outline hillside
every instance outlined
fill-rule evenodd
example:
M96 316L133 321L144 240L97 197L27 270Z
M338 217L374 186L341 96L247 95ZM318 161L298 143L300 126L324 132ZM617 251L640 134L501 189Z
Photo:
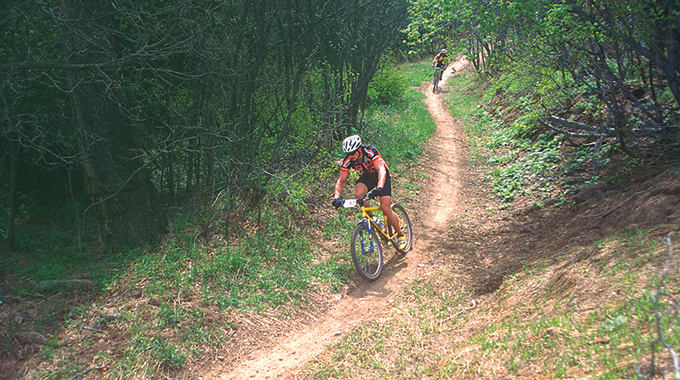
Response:
M678 251L680 219L680 171L675 168L631 174L615 185L593 184L565 199L546 199L542 208L528 196L509 205L499 202L482 178L489 168L483 147L470 141L464 122L451 116L445 99L454 90L445 85L441 93L433 94L426 83L420 90L438 128L424 155L403 177L395 179L401 199L406 202L415 226L415 248L404 257L390 249L381 279L371 283L354 276L341 291L309 293L309 304L287 306L258 312L224 312L190 297L176 301L202 310L201 316L177 317L176 326L191 327L195 322L215 330L194 329L206 345L195 348L197 358L181 368L147 367L146 378L197 379L434 379L672 378L678 367L658 337L677 352L680 346ZM140 374L139 368L120 370L111 375L108 370L131 353L125 349L134 329L158 329L157 334L139 341L139 350L159 349L155 336L183 340L182 330L148 326L166 306L145 292L151 281L127 284L123 275L102 297L69 313L67 326L61 326L41 309L41 300L6 299L0 308L3 327L48 321L56 335L17 334L15 339L21 350L2 361L0 379L43 378L41 373L50 373L49 378L122 378L126 371ZM312 234L322 252L341 249L317 230ZM316 219L334 218L338 212L324 207L308 217ZM468 68L462 60L443 76L464 75ZM148 310L139 321L120 317L128 310ZM164 347L168 360L175 352ZM407 182L412 189L408 197L405 190ZM74 367L74 355L82 367Z
M480 181L486 163L471 156L461 122L450 117L444 102L448 89L434 96L427 84L421 89L439 130L429 145L426 157L411 169L420 174L422 189L409 206L415 216L417 238L414 250L405 257L391 258L381 279L371 284L360 280L346 294L293 331L272 331L277 338L262 341L263 345L247 351L237 363L216 366L205 379L341 378L527 378L594 377L621 378L650 369L649 346L655 335L653 315L628 315L627 304L637 297L648 300L658 277L668 267L669 251L665 239L673 239L676 251L680 212L680 173L663 171L654 174L633 176L616 188L592 185L585 188L564 205L514 210L501 208L486 185ZM674 370L668 351L657 351L655 375L667 376ZM637 336L639 340L633 348L627 338L602 335L601 325L618 322L611 332L627 327L627 337ZM669 273L665 284L677 298L678 283L677 269ZM659 332L677 347L679 330L671 322L670 329ZM467 71L463 61L456 64L458 76ZM454 73L447 71L445 79Z

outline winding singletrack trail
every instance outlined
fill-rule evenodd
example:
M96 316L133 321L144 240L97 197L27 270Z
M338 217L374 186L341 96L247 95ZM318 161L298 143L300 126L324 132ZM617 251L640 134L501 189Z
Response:
M453 72L452 67L459 73L468 65L467 61L458 58L444 73L439 93L433 94L431 82L419 89L426 96L425 102L437 126L436 136L429 142L426 156L421 162L420 169L427 174L428 178L420 194L422 203L420 212L411 212L414 225L414 248L405 256L396 255L387 262L380 278L373 282L364 282L334 304L329 311L301 330L291 332L271 345L250 353L247 359L230 368L217 368L201 378L212 380L279 379L293 378L300 368L319 354L329 345L365 321L370 320L388 306L408 283L424 274L440 241L444 237L449 221L462 210L460 174L466 138L459 122L451 117L444 102L447 92L445 81Z

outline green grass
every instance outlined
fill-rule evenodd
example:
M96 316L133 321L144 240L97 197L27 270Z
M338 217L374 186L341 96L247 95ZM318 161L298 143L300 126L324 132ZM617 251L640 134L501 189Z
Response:
M365 142L378 148L390 167L391 171L398 173L401 169L401 165L409 161L417 161L419 156L423 154L424 145L436 130L436 126L421 100L424 96L416 88L410 87L404 93L403 97L393 104L385 105L374 104L368 107L366 114L366 126L363 130L357 131ZM412 87L416 81L416 86L421 85L417 79L419 75L418 71L422 64L409 64L402 67L405 72L401 80L405 81Z
M195 245L187 246L178 242L172 242L163 246L155 255L142 255L130 265L131 278L125 280L132 283L146 282L147 296L158 298L162 302L170 302L179 298L200 297L204 304L213 305L223 309L264 310L273 306L288 303L300 304L305 302L305 293L316 284L323 283L333 288L346 279L347 268L338 268L324 260L312 265L314 257L309 239L304 237L305 231L296 226L287 214L278 214L272 211L263 215L261 226L251 234L242 237L239 241L212 245L208 250ZM177 231L177 235L184 235L187 231Z
M27 328L53 338L54 342L41 350L42 365L37 365L28 377L55 378L93 376L99 378L125 378L156 377L163 373L185 369L219 349L236 330L235 319L250 315L275 315L284 319L290 313L312 307L311 294L344 291L355 272L348 251L349 236L357 218L356 211L346 210L328 217L316 212L303 213L323 198L317 194L333 194L335 167L331 155L322 159L329 162L317 172L305 172L296 176L296 183L270 181L267 190L272 196L258 209L233 215L221 215L219 210L233 209L217 202L210 211L179 210L171 219L170 230L162 244L140 247L116 254L94 255L90 252L77 252L74 232L65 230L70 225L71 211L64 207L61 216L49 215L49 225L25 223L18 228L18 252L0 258L0 271L7 274L7 282L26 302L35 298L35 284L48 280L79 278L92 279L96 284L93 289L73 294L54 289L40 298L40 319L30 325L11 322L2 325L0 341L4 355L14 351L15 333ZM405 90L394 104L373 105L366 113L367 127L361 133L366 142L378 147L397 176L409 162L417 159L435 128L417 91L407 88L414 74L406 72L389 78L402 82ZM102 347L99 339L117 336L117 342ZM79 346L65 345L61 334L79 342ZM410 184L396 180L393 187L410 187L406 191L416 191ZM22 218L26 222L32 213L27 209ZM312 237L320 230L322 242ZM0 224L0 233L5 233L7 226ZM205 229L210 232L207 237L198 233ZM112 318L101 316L110 314L114 310Z
M420 99L424 96L415 90L408 90L400 103L396 105L373 107L367 111L367 126L364 131L359 131L366 143L376 146L380 151L390 167L390 170L398 173L401 169L401 165L409 161L417 161L419 156L423 154L424 145L437 129Z
M451 90L451 95L446 99L451 115L464 123L467 134L473 137L477 137L482 136L486 129L487 124L478 122L478 119L484 115L480 95L480 87L482 84L471 74L458 74L450 77L447 81L447 85Z
M486 298L477 298L476 306L470 307L472 295L461 292L459 278L455 270L443 268L433 276L414 282L394 301L394 307L378 315L375 320L353 330L306 367L302 377L319 379L331 376L339 379L362 378L399 379L414 378L475 378L486 379L522 377L528 371L543 378L554 379L581 377L603 379L639 378L637 370L645 366L655 349L657 357L657 366L668 363L669 355L659 344L652 346L657 334L656 323L658 318L664 339L672 347L680 347L680 316L670 294L677 293L680 277L676 270L668 273L661 293L657 293L660 269L666 264L668 250L647 237L646 230L630 237L616 236L606 243L593 244L593 262L580 262L567 269L566 276L575 276L570 293L565 293L564 285L555 274L563 264L545 265L508 277L496 294ZM607 265L599 271L592 269L591 263L608 258ZM645 258L632 265L619 265L639 256ZM579 276L578 266L590 267ZM600 272L613 272L605 277Z
M421 86L424 82L428 82L432 80L432 76L433 70L427 61L417 61L404 64L399 67L399 71L405 76L407 83L409 87L417 88Z

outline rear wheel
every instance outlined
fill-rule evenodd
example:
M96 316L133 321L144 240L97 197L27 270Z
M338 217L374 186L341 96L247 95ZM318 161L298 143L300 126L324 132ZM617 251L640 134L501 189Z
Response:
M372 281L377 279L380 275L383 267L382 252L382 247L379 239L375 231L369 232L365 222L361 222L355 228L352 234L351 241L351 253L354 265L361 276Z
M401 250L396 243L395 246L398 252L403 254L407 252L412 249L413 236L412 225L405 209L401 205L397 204L393 204L392 209L399 219L400 227L405 237L406 241L406 246ZM396 232L393 226L388 223L388 231L390 236L393 236Z

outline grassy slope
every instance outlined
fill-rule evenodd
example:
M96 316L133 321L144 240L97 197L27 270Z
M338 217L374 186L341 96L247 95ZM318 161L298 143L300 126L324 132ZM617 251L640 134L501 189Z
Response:
M34 238L40 231L44 239L28 240L19 253L0 258L0 271L8 274L5 283L14 296L0 304L0 336L1 350L0 378L142 378L162 376L181 378L219 357L227 362L238 359L238 353L265 344L278 335L320 312L334 295L345 290L354 270L348 255L348 238L354 223L354 214L334 212L328 203L328 195L304 198L307 208L304 213L267 200L262 209L224 215L220 204L203 211L188 210L177 213L171 222L171 231L158 246L143 247L120 254L97 257L76 252L67 223L57 224L51 222L65 216L49 215L22 226L22 232L35 225ZM391 165L395 178L402 175L404 166L417 157L434 128L415 91L408 91L400 104L372 109L374 116L361 133L366 142L379 146ZM35 285L45 280L86 279L92 287L74 291L53 287L40 294ZM329 161L319 172L330 173L328 178L315 179L315 185L331 195L335 172ZM415 189L405 188L398 191L405 197Z
M670 376L673 370L671 353L658 342L660 337L677 351L680 346L680 318L677 301L680 291L680 280L677 264L679 213L660 204L677 204L680 189L678 172L665 172L595 194L578 204L567 201L556 207L535 208L547 198L542 190L522 197L514 194L512 203L502 203L503 193L492 186L502 169L514 164L513 159L500 164L495 135L502 135L478 110L481 94L471 78L457 77L449 82L452 113L466 123L469 136L472 174L466 178L466 201L471 207L450 224L448 243L429 274L404 290L391 309L353 331L307 367L302 378L376 379L449 378L491 379L584 378L613 379L646 377L653 366L656 376ZM571 197L558 188L556 197ZM656 211L669 217L655 217Z

